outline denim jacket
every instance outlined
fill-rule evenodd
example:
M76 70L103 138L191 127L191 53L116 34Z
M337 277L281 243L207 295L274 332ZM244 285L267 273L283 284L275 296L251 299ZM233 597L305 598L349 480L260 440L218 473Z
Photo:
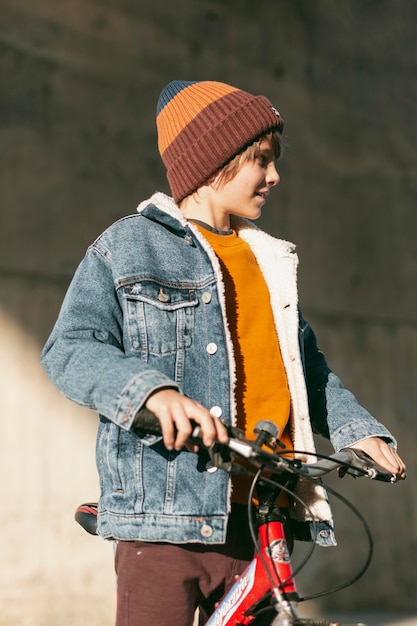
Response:
M225 541L231 494L230 476L222 470L207 472L207 453L167 451L160 439L148 446L133 428L135 416L154 390L169 386L198 401L207 408L220 407L224 421L235 424L235 365L232 341L226 318L224 286L218 259L198 229L186 220L171 198L158 193L138 207L138 214L125 217L111 226L91 245L76 272L66 295L56 324L42 354L42 363L52 382L71 400L96 411L100 415L96 450L101 492L99 507L99 534L106 538L152 541L218 543ZM269 288L272 308L291 395L291 429L295 449L314 451L313 432L330 439L336 449L371 436L386 437L395 445L391 434L367 412L329 369L312 330L299 311L296 275L298 261L294 244L271 237L246 220L235 219L233 226L252 248ZM297 504L292 514L296 520L308 520L310 510L318 522L331 520L325 495L320 488L309 483L299 486L301 496L310 505L308 510ZM332 543L324 531L322 543Z

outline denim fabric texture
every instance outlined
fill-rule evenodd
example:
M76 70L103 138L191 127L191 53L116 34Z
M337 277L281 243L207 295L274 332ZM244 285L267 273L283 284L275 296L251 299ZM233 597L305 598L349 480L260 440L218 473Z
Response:
M186 220L172 200L161 193L139 206L139 213L122 219L111 226L91 245L76 272L66 295L56 324L42 354L42 363L49 377L66 397L100 414L96 450L101 491L98 522L99 533L105 538L153 541L219 543L225 542L230 502L230 478L223 470L206 472L207 453L167 451L160 440L154 438L150 446L132 428L135 416L151 393L160 388L173 387L207 407L221 407L223 419L233 424L235 417L233 348L225 314L224 288L219 264L212 250L196 228ZM292 398L292 426L295 446L309 444L311 430L329 438L336 449L371 436L382 436L395 443L390 433L363 408L330 370L308 323L302 318L298 305L296 281L297 256L293 244L272 238L243 220L237 220L235 227L253 248L270 290L272 306Z

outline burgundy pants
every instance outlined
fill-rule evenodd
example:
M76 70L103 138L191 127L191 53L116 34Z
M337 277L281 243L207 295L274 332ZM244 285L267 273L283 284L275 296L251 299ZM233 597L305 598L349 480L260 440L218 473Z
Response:
M254 554L248 526L246 505L234 505L228 527L228 535L226 544L218 546L207 546L199 544L178 545L165 543L150 543L138 541L120 541L117 546L115 561L115 566L118 579L117 594L117 613L116 626L192 626L196 607L201 606L201 615L206 615L206 608L219 599L233 585L235 578L243 572ZM200 623L204 623L204 616Z

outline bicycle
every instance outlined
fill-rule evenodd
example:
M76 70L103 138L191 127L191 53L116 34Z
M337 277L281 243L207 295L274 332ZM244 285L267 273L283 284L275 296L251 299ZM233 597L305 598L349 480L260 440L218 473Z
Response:
M372 536L365 520L354 506L332 489L326 488L347 504L362 522L369 540L368 556L364 565L353 579L333 589L304 598L300 597L296 587L295 576L305 565L315 547L315 541L303 561L294 572L284 529L286 519L282 511L274 504L282 490L299 500L293 489L300 477L316 482L326 474L338 469L340 475L350 474L355 477L363 476L392 483L396 481L396 477L375 464L371 458L361 451L351 448L345 448L330 456L315 454L314 463L305 463L298 459L299 451L280 450L277 427L270 421L261 421L255 429L256 440L248 440L240 429L229 427L229 444L214 444L209 452L212 465L231 473L235 465L235 459L245 459L247 464L253 467L253 480L248 499L250 512L256 487L257 501L255 523L249 513L249 523L255 551L252 561L221 600L213 608L205 626L243 626L251 624L259 626L342 626L339 622L300 617L297 608L299 603L339 590L357 581L368 568L372 554ZM88 503L78 506L75 515L76 520L88 533L97 534L97 503ZM152 414L145 415L140 426L142 433L160 434L159 423ZM201 443L197 426L191 438L193 442ZM347 625L343 626L364 626L360 624Z

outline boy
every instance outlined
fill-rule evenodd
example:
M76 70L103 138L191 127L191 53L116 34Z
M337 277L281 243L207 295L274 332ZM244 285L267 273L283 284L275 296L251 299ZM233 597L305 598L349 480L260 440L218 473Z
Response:
M93 243L75 274L57 322L43 352L43 365L54 383L71 399L100 413L96 458L100 477L99 532L102 537L117 540L116 567L118 578L117 626L191 625L196 606L227 589L252 556L246 524L247 484L209 466L206 450L192 451L186 447L192 420L200 425L205 447L215 440L228 441L222 421L243 427L249 435L258 419L275 419L286 447L314 451L313 431L330 438L335 449L355 444L400 478L406 473L390 433L364 410L329 369L309 326L299 313L296 284L297 258L293 244L270 237L248 221L258 218L272 188L280 181L274 162L281 152L283 119L267 99L215 81L172 81L160 94L157 113L159 144L173 198L158 193L139 205L138 214L118 221ZM316 488L304 495L317 521L320 543L333 543L330 515L324 494ZM162 438L150 443L135 433L135 425L143 407L153 412L161 422ZM291 513L298 521L311 522L298 505Z

